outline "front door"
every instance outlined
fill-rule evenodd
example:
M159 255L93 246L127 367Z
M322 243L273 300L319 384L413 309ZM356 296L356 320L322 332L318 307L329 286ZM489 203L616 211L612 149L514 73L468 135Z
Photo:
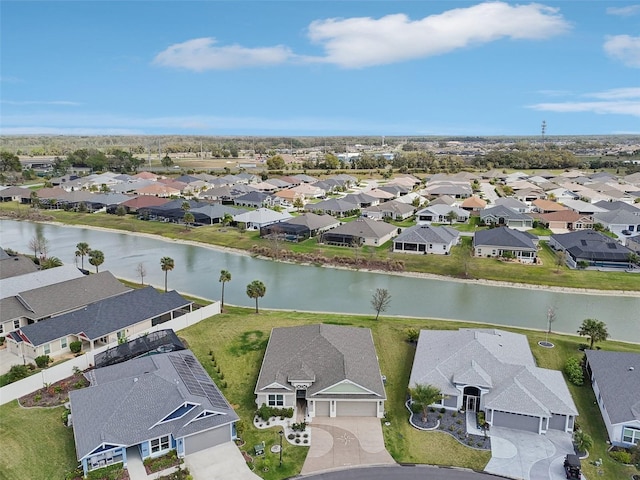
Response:
M476 412L478 408L479 401L479 397L468 395L466 398L466 410Z

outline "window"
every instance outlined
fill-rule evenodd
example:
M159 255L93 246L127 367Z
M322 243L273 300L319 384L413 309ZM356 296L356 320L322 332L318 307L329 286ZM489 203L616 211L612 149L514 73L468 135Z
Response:
M51 353L51 345L49 344L45 344L44 347L44 354L47 355Z
M4 332L4 328L3 324L0 323L0 334L3 334Z
M198 405L190 403L185 403L179 407L162 420L160 423L162 423L183 417L185 415Z
M640 430L632 427L623 427L623 436L622 440L626 443L640 445Z
M18 319L16 320L14 320L13 325L14 329L19 329L20 327L20 320Z
M157 453L166 450L170 449L170 439L168 435L155 439L151 440L151 453Z
M278 407L284 406L284 396L281 394L271 394L269 395L268 396L268 405L271 406L280 406Z
M63 349L67 348L67 339L66 337L60 340L60 345L61 349Z

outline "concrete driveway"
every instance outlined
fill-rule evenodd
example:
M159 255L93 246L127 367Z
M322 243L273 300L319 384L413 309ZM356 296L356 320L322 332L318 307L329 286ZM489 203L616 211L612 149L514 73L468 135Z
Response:
M566 478L563 465L565 455L573 452L571 434L554 430L550 430L544 435L498 427L491 427L491 443L492 457L485 468L486 472L516 479L531 480L562 480Z
M243 457L236 445L232 442L226 442L226 443L185 456L185 464L189 470L194 480L257 480L261 478L249 470Z
M365 417L316 418L311 422L312 440L301 474L305 475L328 470L369 465L391 465L396 463L385 448L380 419Z

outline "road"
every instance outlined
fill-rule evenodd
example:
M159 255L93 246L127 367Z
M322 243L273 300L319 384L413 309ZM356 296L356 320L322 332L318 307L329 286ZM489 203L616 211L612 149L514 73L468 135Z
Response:
M416 480L495 480L503 477L466 470L418 465L420 466L399 466L377 467L353 468L344 470L328 472L301 477L307 480Z

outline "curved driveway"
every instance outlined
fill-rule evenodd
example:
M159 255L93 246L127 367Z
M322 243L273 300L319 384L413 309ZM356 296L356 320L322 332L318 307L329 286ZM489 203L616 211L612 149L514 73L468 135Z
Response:
M450 468L442 468L430 466L384 466L380 467L372 467L354 468L299 477L305 480L389 480L387 479L399 480L495 480L499 478L507 478L494 475L474 472L469 470L456 469Z

